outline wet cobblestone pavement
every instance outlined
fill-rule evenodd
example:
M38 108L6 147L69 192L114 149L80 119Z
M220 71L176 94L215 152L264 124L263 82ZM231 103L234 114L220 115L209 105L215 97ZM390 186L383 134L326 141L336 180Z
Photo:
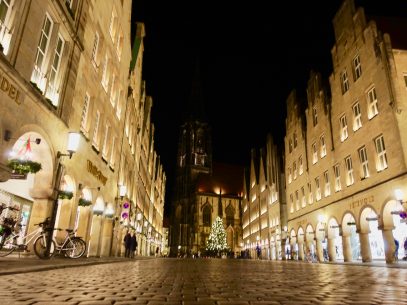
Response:
M95 265L0 276L0 304L25 304L46 305L50 304L83 305L165 304L206 305L290 304L389 304L393 305L407 304L407 269L343 265L317 264L294 262L280 262L245 260L211 259L148 259Z

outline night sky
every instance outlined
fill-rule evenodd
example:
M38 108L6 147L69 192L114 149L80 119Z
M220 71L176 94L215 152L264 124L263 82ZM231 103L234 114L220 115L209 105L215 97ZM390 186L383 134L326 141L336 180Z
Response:
M296 89L298 94L305 97L305 88L311 69L321 72L323 77L327 79L332 70L331 49L334 43L332 20L343 0L309 1L283 1L279 2L273 1L230 1L226 0L172 1L133 0L133 11L132 22L140 21L145 23L146 29L143 76L146 81L147 94L153 97L152 120L155 126L155 148L161 158L167 177L166 213L168 213L175 169L179 128L184 118L184 109L188 101L197 58L200 62L201 75L207 120L212 128L213 160L217 161L248 166L250 162L250 149L265 146L266 134L271 133L277 142L282 143L285 131L286 99L292 89ZM386 1L356 0L356 6L364 6L366 15L392 15L406 17L407 1L401 0ZM380 7L378 3L385 3L386 7Z

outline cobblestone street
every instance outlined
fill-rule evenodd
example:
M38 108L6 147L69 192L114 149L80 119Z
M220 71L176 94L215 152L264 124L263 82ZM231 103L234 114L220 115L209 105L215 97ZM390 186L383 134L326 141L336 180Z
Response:
M27 304L105 305L134 304L192 304L219 305L282 304L407 304L407 269L359 266L243 260L202 259L198 260L186 259L149 259L99 265L86 266L0 276L1 304Z

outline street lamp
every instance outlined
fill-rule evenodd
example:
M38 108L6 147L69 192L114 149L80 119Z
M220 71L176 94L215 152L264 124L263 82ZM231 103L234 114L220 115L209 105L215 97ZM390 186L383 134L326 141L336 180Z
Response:
M62 177L63 177L64 166L61 162L61 157L67 156L71 159L73 154L77 151L79 145L80 137L79 133L73 132L68 132L67 153L62 153L59 151L57 152L56 159L57 169L54 177L53 190L53 200L52 213L50 218L46 246L44 258L50 258L50 253L53 234L55 227L56 216L58 208L58 193L60 186Z

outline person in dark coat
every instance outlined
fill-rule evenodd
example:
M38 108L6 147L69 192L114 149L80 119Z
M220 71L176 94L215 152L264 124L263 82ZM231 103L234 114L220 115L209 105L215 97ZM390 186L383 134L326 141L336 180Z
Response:
M134 258L135 252L137 248L137 241L135 232L133 232L130 239L130 258Z
M130 257L131 247L131 235L129 231L128 230L124 238L125 253L125 257Z

